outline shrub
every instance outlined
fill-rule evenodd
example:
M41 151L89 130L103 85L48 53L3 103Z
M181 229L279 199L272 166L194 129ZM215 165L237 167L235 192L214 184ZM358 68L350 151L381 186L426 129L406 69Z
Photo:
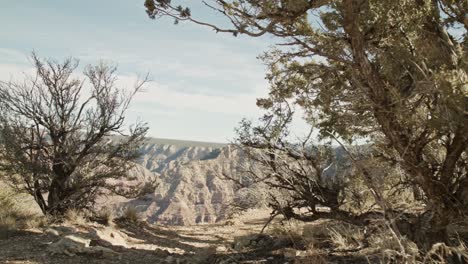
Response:
M130 128L127 136L113 137L124 133L125 115L135 94L142 89L145 80L136 83L133 89L118 88L116 84L116 67L102 63L85 67L83 79L74 74L79 64L77 60L69 58L61 62L50 59L42 59L33 53L31 57L36 71L36 76L25 76L25 81L18 83L0 81L0 167L1 179L34 198L44 215L63 216L69 208L90 209L94 207L96 199L104 190L130 198L134 198L143 195L142 191L151 190L151 186L134 186L121 189L111 182L116 179L126 179L129 170L135 165L134 161L140 156L139 148L144 141L148 129L144 123L138 122ZM43 193L48 193L46 200Z
M308 242L302 234L302 226L300 221L292 220L286 220L288 221L283 221L279 223L271 225L269 232L272 235L277 237L277 239L290 242L295 248L303 248Z
M339 224L328 228L330 241L339 250L348 250L356 248L362 247L364 238L364 234L362 230L354 226L347 224Z
M69 224L81 226L85 226L88 221L88 218L85 212L81 210L73 208L71 208L66 211L63 217L64 222Z
M115 216L113 211L107 208L103 208L94 213L93 218L93 220L101 224L108 226L112 225L114 220Z
M138 223L141 219L141 217L138 212L134 207L126 207L122 214L121 219L131 223Z

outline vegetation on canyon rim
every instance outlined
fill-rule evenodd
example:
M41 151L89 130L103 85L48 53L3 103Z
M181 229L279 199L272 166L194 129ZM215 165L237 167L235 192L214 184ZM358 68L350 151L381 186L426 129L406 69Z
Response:
M320 216L352 220L357 216L342 207L350 200L343 193L350 187L346 182L328 181L322 175L326 149L312 147L309 139L299 142L288 142L287 137L294 110L300 108L312 128L317 129L321 137L349 143L359 138L369 139L373 149L363 158L347 151L356 170L353 177L360 177L395 233L400 237L397 226L393 224L403 212L386 198L376 180L375 172L385 170L381 176L384 180L394 176L393 187L409 189L424 206L424 217L429 219L427 224L420 228L424 242L449 241L447 229L451 224L466 221L468 199L467 154L468 136L467 118L468 112L467 55L468 1L426 0L411 1L373 0L347 0L343 1L325 0L310 1L302 0L235 0L231 1L217 0L203 2L207 7L228 19L229 24L215 24L200 20L191 11L189 6L181 6L177 1L147 0L144 5L150 18L170 17L178 23L186 21L208 27L215 31L255 37L270 35L276 37L281 44L261 57L270 68L266 76L270 83L269 97L260 99L256 103L267 112L258 125L242 122L238 140L244 147L258 149L265 154L261 157L254 155L266 169L266 174L254 176L280 191L288 193L286 202L272 200L274 210L289 218L312 220ZM330 212L317 212L317 204L330 207ZM383 169L389 167L400 170L399 175L390 175L394 171ZM297 213L296 208L308 208L307 214Z
M127 135L120 140L111 140L109 136L124 133L125 113L135 93L139 91L146 80L140 82L129 92L116 87L115 67L102 63L86 67L84 72L85 78L80 79L74 75L79 61L70 58L61 62L41 59L34 53L31 57L36 71L36 76L26 76L24 82L0 82L0 107L2 114L0 118L0 168L3 180L17 190L30 194L34 199L43 213L47 215L62 215L70 209L82 210L92 208L97 196L106 191L127 196L137 196L148 188L140 186L133 188L112 185L111 180L128 177L128 171L133 165L132 161L139 156L138 149L146 134L147 128L142 122L133 126Z
M281 215L288 219L311 221L325 218L344 222L353 226L371 226L376 218L383 220L378 228L385 228L400 250L399 260L411 262L413 245L429 253L440 242L461 247L468 234L453 233L453 227L468 220L468 130L467 21L468 1L434 0L229 0L213 0L203 2L207 7L228 19L229 25L219 25L197 19L190 8L169 0L145 0L145 8L150 18L170 17L178 23L185 21L208 27L218 32L255 37L270 35L278 39L280 45L260 56L268 66L266 77L270 84L268 98L259 98L256 104L266 112L257 124L244 120L238 129L238 144L249 160L244 178L231 178L241 185L265 184L268 188L268 205L273 209L272 218ZM115 68L103 63L85 68L85 79L77 79L73 74L79 64L71 58L61 62L41 59L32 54L37 76L27 77L23 83L0 82L0 170L3 179L16 189L29 193L45 215L64 215L72 209L92 208L96 197L106 190L125 196L138 196L152 186L137 186L135 190L112 185L110 180L126 177L147 131L145 124L137 124L126 137L110 142L109 135L123 133L124 116L134 94L140 90L145 81L139 82L128 95L116 87ZM290 141L290 127L298 109L310 126L310 133L303 140ZM314 145L315 131L320 138L342 145L339 152L330 145ZM360 147L346 147L354 142L364 139L371 143ZM337 228L334 233L335 241L345 240Z

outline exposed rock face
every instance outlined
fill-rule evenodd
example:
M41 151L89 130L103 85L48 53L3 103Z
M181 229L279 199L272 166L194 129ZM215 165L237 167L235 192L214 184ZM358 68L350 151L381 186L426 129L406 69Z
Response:
M216 144L153 139L141 148L143 154L139 161L139 165L130 172L132 181L124 183L131 185L156 177L159 179L159 185L154 192L138 199L131 200L120 197L108 197L99 202L120 211L125 210L126 207L133 207L150 223L158 222L163 224L178 225L187 225L217 222L226 216L226 210L235 195L235 189L233 183L222 179L223 174L230 174L235 173L239 160L237 153L230 150L230 147L222 144Z
M137 199L131 200L116 196L102 197L99 203L116 211L118 215L128 208L133 208L140 214L142 218L150 223L156 223L174 225L210 224L225 219L229 216L230 205L234 204L243 209L264 207L267 200L265 186L260 184L253 184L248 187L239 189L232 181L226 179L225 175L238 179L242 178L242 182L248 182L247 177L243 177L242 168L245 162L243 155L233 147L225 144L193 142L163 139L150 139L141 149L142 155L136 167L129 171L130 180L116 183L125 186L139 186L143 183L156 178L159 184L155 191ZM325 168L323 175L332 178L336 177L338 169L349 166L343 148L335 148L336 159Z

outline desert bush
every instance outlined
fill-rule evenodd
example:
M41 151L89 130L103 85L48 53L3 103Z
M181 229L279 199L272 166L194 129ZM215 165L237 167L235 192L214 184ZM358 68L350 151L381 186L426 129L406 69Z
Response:
M1 179L15 188L32 196L44 214L57 215L61 216L69 209L89 209L93 207L97 197L105 191L129 197L137 197L151 188L143 186L122 190L112 184L112 179L125 179L128 175L128 170L134 166L134 160L140 156L139 148L143 141L148 128L141 122L129 128L128 136L116 137L124 134L125 115L135 94L142 89L145 80L138 82L130 91L116 87L116 68L102 62L94 66L85 67L84 78L79 78L75 72L78 67L78 61L71 58L58 62L51 59L42 59L33 54L31 58L36 71L36 76L25 76L25 82L0 81L0 157L0 165Z
M342 221L328 220L304 225L302 229L302 235L304 240L309 242L308 247L317 249L324 248L329 248L337 251L358 250L364 248L367 243L366 240L365 232L362 226L356 226Z
M425 255L422 262L424 264L434 264L457 263L468 263L468 248L464 242L460 242L458 246L454 247L450 247L443 243L438 243L433 245L432 247Z
M53 223L53 219L49 216L46 216L38 214L32 214L34 215L30 215L23 221L23 225L22 226L27 229L38 228L43 228L47 226L52 223Z
M0 220L0 237L7 237L13 233L18 229L18 225L16 216L12 215L11 212L5 212L3 206L4 205L0 205L3 208L0 208L1 213Z
M337 250L347 250L359 248L363 247L365 237L362 228L359 228L346 223L341 223L343 224L336 225L332 227L327 227L329 234L330 240Z
M88 223L89 217L87 212L83 210L74 208L71 208L67 210L63 216L63 219L64 223L74 225L80 226L84 226Z
M268 233L278 239L278 240L287 241L295 247L293 248L303 248L308 242L302 234L302 222L295 220L287 220L277 223L273 224L269 226Z
M99 210L94 212L92 217L94 221L99 222L97 223L103 224L108 226L113 225L113 222L115 218L114 212L110 209L106 208L102 208Z
M307 241L308 242L307 244L308 248L313 248L318 249L329 244L330 238L329 234L329 230L326 227L326 222L319 223L315 222L316 223L307 224L303 226L302 233L303 239Z
M122 220L132 223L137 223L141 221L141 217L139 213L136 209L136 208L130 206L125 208L120 218Z

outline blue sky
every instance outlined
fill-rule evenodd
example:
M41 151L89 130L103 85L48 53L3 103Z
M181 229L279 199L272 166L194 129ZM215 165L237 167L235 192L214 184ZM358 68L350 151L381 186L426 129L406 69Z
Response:
M152 80L146 87L145 91L137 95L131 110L128 114L129 120L141 119L149 123L150 129L149 135L155 137L220 142L230 141L234 136L234 128L243 117L253 119L259 116L260 112L255 105L255 98L267 95L268 87L264 77L265 68L255 57L274 43L269 38L258 39L243 37L233 37L227 34L217 34L211 30L190 24L182 23L176 26L168 19L154 21L147 18L144 9L142 0L88 0L74 1L52 0L18 0L10 1L2 0L0 12L0 80L9 79L21 72L28 72L31 66L27 57L33 49L42 57L51 57L59 59L69 56L80 58L82 66L102 59L117 63L121 84L131 86L137 76L143 76L149 72ZM223 19L204 9L196 7L192 11L194 16L223 24Z

